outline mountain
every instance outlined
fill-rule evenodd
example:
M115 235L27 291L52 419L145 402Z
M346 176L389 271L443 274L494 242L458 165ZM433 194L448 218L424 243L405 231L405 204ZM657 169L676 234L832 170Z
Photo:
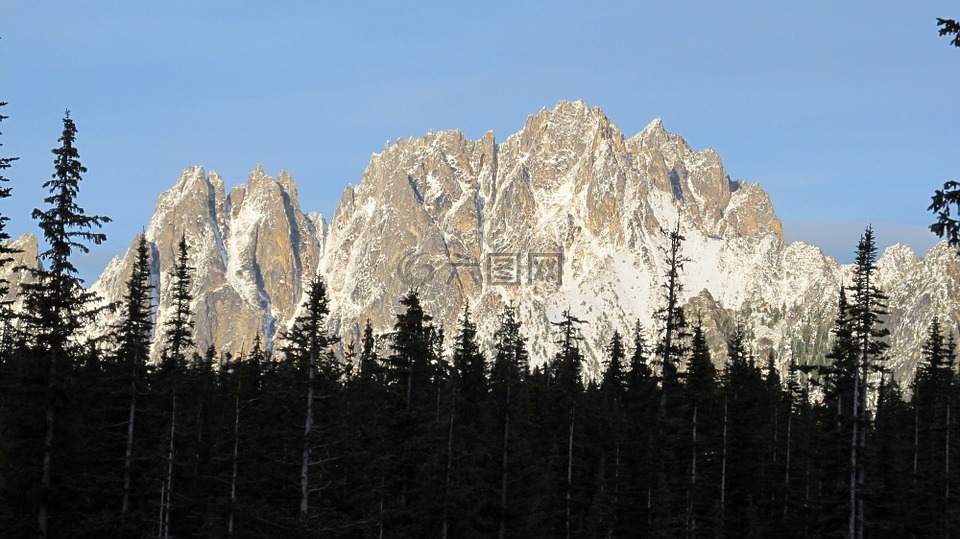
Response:
M759 185L731 179L714 149L694 150L678 135L667 132L659 118L633 137L626 137L601 110L578 102L563 102L528 118L523 129L498 143L491 131L475 142L457 131L432 132L421 138L397 141L372 156L359 184L347 187L331 220L300 210L295 183L284 171L274 178L258 167L243 184L226 193L221 176L198 167L187 168L174 187L161 195L145 235L151 247L160 327L169 313L169 275L180 235L186 238L195 270L194 289L197 346L242 352L259 333L271 345L295 315L308 279L317 272L327 281L334 326L349 347L368 318L378 332L390 332L400 297L411 287L419 288L426 310L451 332L463 307L469 304L483 336L490 339L504 303L516 300L521 316L535 362L554 353L551 339L544 339L564 309L589 322L583 327L585 352L596 369L613 330L627 331L638 318L653 337L652 313L661 303L666 231L678 225L685 238L682 277L689 318L701 317L720 363L726 336L738 320L748 325L757 355L774 352L781 365L793 356L799 361L820 361L827 350L840 283L850 281L851 268L839 265L816 247L799 242L788 245L768 194ZM912 372L925 331L934 314L958 323L960 274L954 253L942 243L921 258L901 244L887 249L879 261L879 284L890 295L891 365L901 377ZM133 242L124 257L112 260L93 287L107 302L120 299L136 253Z
M325 224L319 216L301 213L295 183L285 172L274 178L266 175L260 167L251 174L246 185L237 186L226 195L222 178L213 171L208 176L201 167L189 167L182 175L175 186L161 195L145 234L152 252L157 328L162 328L170 313L170 273L175 263L177 245L181 236L186 238L192 267L196 342L201 351L210 345L237 353L250 349L257 334L272 338L280 326L292 318L301 301L304 279L315 273L322 249ZM125 291L125 282L132 270L136 246L136 238L124 257L113 259L91 288L108 302L118 301ZM158 330L154 346L155 355L160 350Z

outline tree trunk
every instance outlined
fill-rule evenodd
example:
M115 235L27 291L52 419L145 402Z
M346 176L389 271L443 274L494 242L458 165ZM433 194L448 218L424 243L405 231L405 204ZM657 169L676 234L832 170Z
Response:
M177 400L176 388L175 387L172 398L171 415L171 420L167 460L167 467L165 479L162 486L160 528L159 536L163 539L169 539L170 535L170 515L172 496L172 484L175 449L176 418Z
M42 473L40 489L40 505L38 513L39 538L44 539L48 536L49 497L52 483L52 455L56 412L55 407L56 384L58 356L55 346L50 353L49 376L45 415L45 428Z
M122 501L121 514L125 516L129 511L129 501L131 486L131 478L134 440L136 408L138 388L137 387L137 366L138 358L133 358L133 377L131 383L131 394L128 421L127 437L124 464L124 480Z
M307 398L306 403L306 412L300 476L300 486L301 494L300 498L299 517L301 525L306 525L307 520L308 508L310 452L310 436L313 430L314 373L316 361L314 355L311 353L308 371Z
M858 507L857 498L857 485L858 481L857 472L857 450L859 442L859 393L860 375L858 369L854 367L854 376L852 418L852 432L850 448L850 467L849 490L849 498L850 508L848 528L848 539L855 539L857 536L857 511Z
M727 451L728 417L728 401L725 396L724 403L724 414L722 440L721 482L720 505L720 521L721 529L723 526L725 508L726 486Z
M232 467L230 498L230 511L228 519L228 537L232 537L233 535L236 505L236 488L238 473L239 424L240 420L240 383L239 380L235 400L234 444L233 444Z
M383 523L384 515L384 499L385 481L385 477L381 475L381 483L379 501L379 507L378 530L378 539L383 539L384 535L384 527Z
M447 539L449 528L450 485L451 481L452 464L453 444L455 417L455 404L456 400L453 396L451 399L451 407L448 431L448 437L445 482L444 485L442 535L442 539Z
M790 490L790 473L792 449L792 405L788 409L788 418L786 438L785 471L784 496L783 499L783 511L784 521L786 521L788 510Z

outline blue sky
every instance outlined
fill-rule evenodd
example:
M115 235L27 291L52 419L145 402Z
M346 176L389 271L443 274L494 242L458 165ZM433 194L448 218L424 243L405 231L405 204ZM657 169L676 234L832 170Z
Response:
M905 241L921 251L933 245L926 208L933 190L949 179L959 179L960 52L937 34L935 17L960 18L960 6L953 2L852 1L836 2L353 2L131 1L66 2L5 0L0 21L0 101L4 101L0 155L21 157L7 173L15 192L0 210L10 216L13 234L37 230L29 211L41 205L41 185L53 172L51 149L57 145L64 108L70 108L79 128L77 144L87 170L79 202L89 212L109 215L108 242L77 262L89 280L148 223L158 194L172 185L184 168L197 163L223 174L229 186L242 183L259 162L273 175L285 168L297 180L303 208L331 216L346 184L358 182L371 154L382 150L385 141L455 127L474 139L492 128L500 141L521 128L527 116L563 100L581 99L602 109L629 136L660 116L669 131L682 134L694 148L715 147L732 177L760 183L770 193L789 240L805 240L846 261L866 223L874 223L881 245Z

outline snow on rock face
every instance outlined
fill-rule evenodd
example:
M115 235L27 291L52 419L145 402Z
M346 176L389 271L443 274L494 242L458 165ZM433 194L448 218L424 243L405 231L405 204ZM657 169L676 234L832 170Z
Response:
M253 339L259 334L269 344L277 332L276 319L289 319L302 299L304 280L316 271L319 250L318 233L311 221L300 211L293 180L283 172L276 181L257 166L244 188L235 188L227 199L223 181L215 171L207 175L201 166L185 169L175 186L160 196L155 213L146 231L146 237L151 251L157 310L153 354L156 358L162 351L161 334L170 312L171 272L175 264L179 239L184 237L188 246L189 263L193 269L192 290L194 301L196 344L200 353L211 345L221 350L239 353L251 347ZM135 238L123 258L114 259L92 288L107 302L119 301L125 292L125 282L132 270L136 249Z
M758 185L730 179L715 150L692 150L680 136L668 133L658 118L633 138L626 138L602 111L580 102L564 102L529 117L522 130L497 143L492 131L475 142L457 131L445 131L386 145L382 153L374 154L358 185L347 187L331 221L300 211L294 180L282 171L275 180L259 167L226 197L222 178L197 166L186 169L174 188L162 194L148 231L159 290L158 322L162 325L168 312L169 276L180 234L187 238L196 275L197 345L201 350L211 344L238 354L259 333L269 342L292 321L308 281L318 272L327 281L333 326L347 344L356 338L367 318L380 333L391 330L399 300L411 287L418 287L426 309L451 335L462 307L470 305L483 337L490 341L505 303L516 300L526 334L545 336L565 308L584 320L585 350L593 369L600 368L603 346L615 330L628 331L638 319L655 339L654 311L661 305L667 231L680 223L687 261L681 276L690 319L703 319L718 362L723 361L726 337L737 320L749 325L758 356L776 351L778 360L821 361L828 348L839 286L851 273L812 245L786 243L768 194ZM891 358L901 376L912 371L920 341L934 313L957 322L960 274L952 251L940 245L921 259L902 246L889 248L880 261L880 283L890 296ZM113 261L94 287L108 300L120 299L133 259L135 243L123 258ZM533 361L544 361L554 352L549 338L530 342Z
M23 295L19 293L18 285L33 282L34 278L29 271L37 268L39 248L38 238L34 234L26 233L17 238L9 240L5 244L15 252L7 254L9 258L0 269L0 279L7 283L7 293L1 298L3 302L13 301L12 309L20 309L23 305Z

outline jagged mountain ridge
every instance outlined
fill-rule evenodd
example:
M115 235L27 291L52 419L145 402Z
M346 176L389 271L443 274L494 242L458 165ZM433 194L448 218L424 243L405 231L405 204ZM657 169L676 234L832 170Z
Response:
M613 329L627 330L638 318L652 331L651 314L660 303L660 283L664 273L662 229L672 228L679 220L685 238L684 297L693 316L702 316L717 352L736 318L749 324L757 352L776 351L781 362L790 357L817 359L826 351L839 283L850 271L803 242L787 245L767 193L758 185L730 179L714 150L693 151L680 136L668 133L659 119L629 139L598 109L566 101L529 117L522 130L497 143L492 132L473 142L457 131L431 133L420 139L401 140L373 156L359 184L347 187L329 225L319 216L301 212L294 182L285 172L273 179L258 166L246 183L226 194L222 178L199 167L187 168L173 189L163 192L146 233L153 253L159 325L166 319L169 274L180 233L187 238L196 272L194 285L198 348L212 345L239 353L260 333L269 344L294 316L307 280L318 271L328 282L333 325L347 343L352 342L367 317L381 333L390 330L399 298L412 286L419 286L426 310L451 331L463 306L470 305L483 335L491 336L504 302L517 299L528 335L544 336L565 308L586 320L584 348L596 367ZM880 285L891 295L892 362L901 375L911 372L926 326L935 313L957 322L957 268L951 252L942 244L920 260L905 246L890 247L881 259ZM119 299L133 260L133 245L124 257L113 260L92 288L108 301ZM530 342L534 359L542 361L553 351L550 342L539 339Z

